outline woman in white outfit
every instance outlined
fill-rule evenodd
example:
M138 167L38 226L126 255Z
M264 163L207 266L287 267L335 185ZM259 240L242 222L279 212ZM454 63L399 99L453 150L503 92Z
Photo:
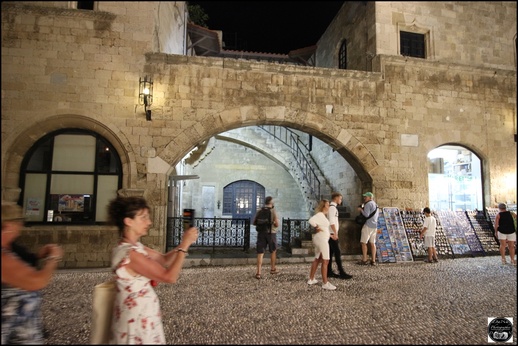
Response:
M315 258L311 266L310 275L308 282L309 285L313 285L318 282L315 278L315 276L319 263L321 263L321 272L323 284L321 288L328 290L335 290L337 287L328 282L327 275L328 266L330 258L329 247L328 240L329 242L330 234L329 230L330 224L327 215L330 206L330 202L327 200L321 200L315 211L317 213L308 220L309 224L314 228L315 232L313 235L312 239L314 247Z

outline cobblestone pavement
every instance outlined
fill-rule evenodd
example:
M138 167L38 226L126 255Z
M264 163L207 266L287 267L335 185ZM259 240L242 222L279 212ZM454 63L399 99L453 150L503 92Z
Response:
M321 288L320 276L317 272L318 285L306 285L310 263L278 264L281 274L269 275L269 265L263 266L263 280L254 279L255 265L189 267L184 268L177 285L159 284L156 289L160 298L166 335L169 344L410 344L434 344L471 345L488 344L488 317L510 317L517 322L517 279L515 266L501 265L499 256L472 258L448 259L435 264L419 262L360 266L351 261L344 261L345 270L354 276L352 280L329 279L338 287L336 291L326 291ZM95 270L61 270L56 273L51 284L44 290L43 314L48 344L89 344L92 290L94 285L110 277L109 270ZM516 323L513 327L513 344L516 344Z

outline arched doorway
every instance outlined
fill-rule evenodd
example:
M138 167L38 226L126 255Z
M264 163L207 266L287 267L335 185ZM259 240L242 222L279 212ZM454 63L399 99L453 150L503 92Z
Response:
M256 210L264 204L265 192L264 186L253 181L247 180L240 180L227 185L223 190L223 216L230 216L233 218L252 218L255 214Z
M432 210L483 210L484 204L482 190L482 181L481 160L475 153L464 147L457 145L444 145L433 150L428 153L429 167L429 205Z

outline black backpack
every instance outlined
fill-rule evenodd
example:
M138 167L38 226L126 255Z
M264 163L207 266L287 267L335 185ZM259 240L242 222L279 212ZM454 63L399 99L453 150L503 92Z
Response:
M256 231L259 232L271 232L272 224L272 215L271 208L267 207L262 207L258 212L256 216L255 221Z

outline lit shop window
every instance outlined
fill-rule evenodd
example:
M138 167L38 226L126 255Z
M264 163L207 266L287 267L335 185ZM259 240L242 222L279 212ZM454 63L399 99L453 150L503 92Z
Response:
M120 159L116 152L109 142L100 136L92 132L71 129L58 131L46 136L38 141L28 152L22 163L20 182L22 203L27 223L52 223L57 222L77 224L92 224L107 221L106 207L110 200L117 196L117 189L120 189L122 172Z

